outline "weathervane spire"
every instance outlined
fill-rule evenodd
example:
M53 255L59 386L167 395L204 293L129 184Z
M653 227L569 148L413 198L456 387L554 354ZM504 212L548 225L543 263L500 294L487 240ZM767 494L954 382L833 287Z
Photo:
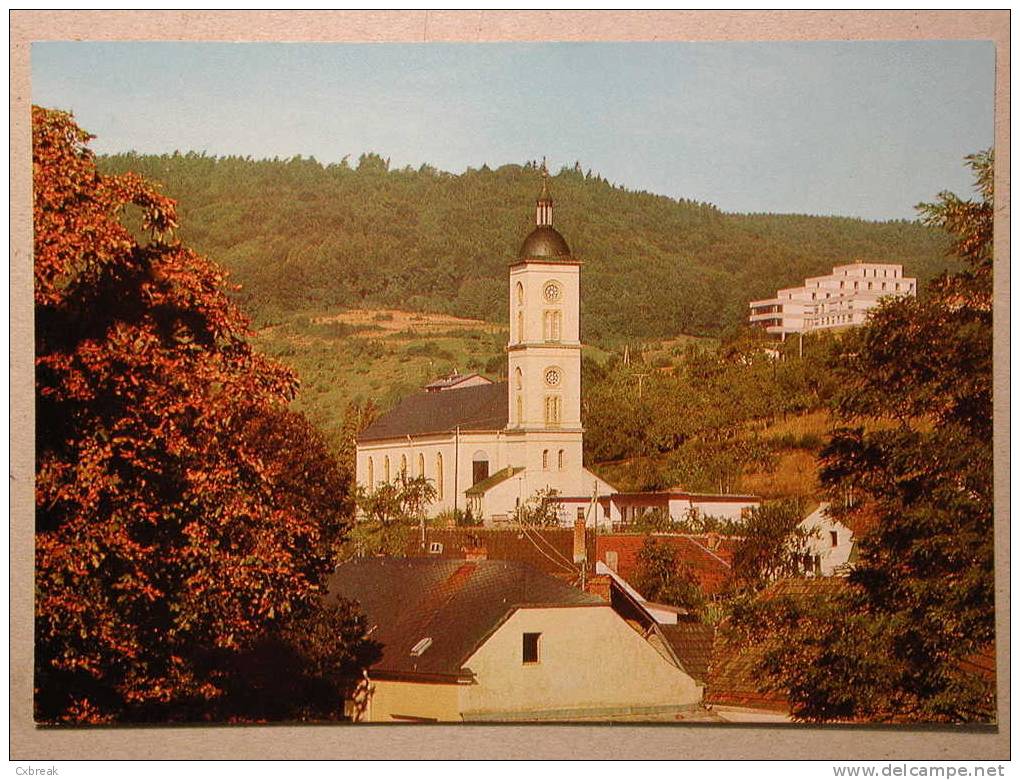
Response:
M544 155L541 168L542 178L542 188L541 193L537 202L536 213L536 222L537 226L551 226L553 222L553 202L548 189L548 170L546 164L546 159Z

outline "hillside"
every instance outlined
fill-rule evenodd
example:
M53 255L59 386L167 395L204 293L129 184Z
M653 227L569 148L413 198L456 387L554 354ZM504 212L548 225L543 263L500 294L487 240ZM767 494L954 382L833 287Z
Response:
M269 324L292 312L387 307L449 314L503 324L506 268L533 223L532 205L540 186L535 166L508 165L453 175L430 168L393 170L377 155L364 155L357 164L322 165L313 159L263 160L212 157L192 153L157 156L125 154L100 159L103 172L135 171L164 186L164 192L179 201L182 240L226 267L241 286L242 303L260 324ZM712 205L625 190L578 168L552 176L551 189L557 202L556 224L585 263L582 311L585 341L608 344L624 339L671 338L680 334L717 335L744 320L748 300L769 296L777 288L854 259L902 263L922 284L947 267L942 235L911 221L871 222L848 218L724 213Z

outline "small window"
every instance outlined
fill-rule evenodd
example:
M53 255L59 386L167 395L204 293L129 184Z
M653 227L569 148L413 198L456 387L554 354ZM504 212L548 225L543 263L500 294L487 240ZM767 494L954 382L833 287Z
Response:
M441 554L443 551L443 544L440 542L431 542L429 548L429 552L432 554Z
M580 521L585 521L585 507L578 507L576 511L576 519Z
M558 469L562 470L565 465L565 451L561 449L558 452Z
M410 651L410 655L416 657L420 656L431 646L432 642L431 637L425 637L415 644Z
M543 450L542 455L542 466L543 470L548 469L548 465L549 451L547 450Z
M535 664L539 663L539 647L540 633L523 633L522 660L524 664Z
M835 531L830 531L831 546L834 547L838 546L838 533Z

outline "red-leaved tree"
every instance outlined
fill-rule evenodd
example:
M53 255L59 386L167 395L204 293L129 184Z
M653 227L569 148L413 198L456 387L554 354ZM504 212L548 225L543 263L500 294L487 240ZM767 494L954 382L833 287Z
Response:
M348 486L321 436L285 407L297 388L294 374L250 349L247 321L226 295L224 272L174 239L175 205L135 175L101 176L84 133L68 114L33 107L37 455L36 518L36 714L42 722L88 722L243 717L224 701L238 686L230 657L246 655L276 631L282 636L320 609L320 587L351 513ZM349 676L369 654L358 616L347 610L332 653ZM138 221L146 238L136 239L123 223Z

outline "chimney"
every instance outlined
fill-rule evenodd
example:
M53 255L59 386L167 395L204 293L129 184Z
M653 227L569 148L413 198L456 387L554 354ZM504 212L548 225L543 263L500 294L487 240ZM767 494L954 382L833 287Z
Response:
M586 530L584 518L575 519L573 537L573 560L574 564L586 562Z

